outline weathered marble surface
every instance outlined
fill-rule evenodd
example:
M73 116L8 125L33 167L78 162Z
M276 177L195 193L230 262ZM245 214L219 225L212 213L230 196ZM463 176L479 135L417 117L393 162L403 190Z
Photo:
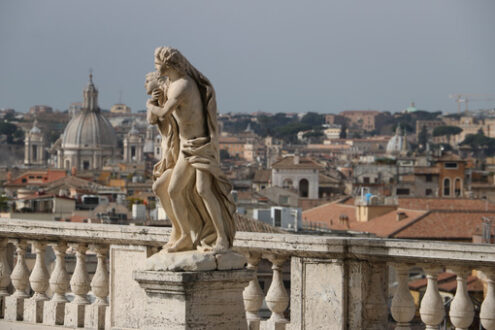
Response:
M157 78L155 83L151 73L146 76L146 88L151 97L146 104L149 123L157 125L162 138L162 159L154 166L153 175L155 179L153 189L171 221L173 230L168 243L163 247L163 251L176 252L194 250L220 252L232 248L235 232L234 214L236 207L231 193L232 187L227 177L220 168L218 141L217 110L215 91L210 81L199 71L176 49L169 47L158 47L153 55Z
M145 261L144 266L140 268L140 270L151 271L201 271L224 270L243 269L246 265L247 261L245 257L232 251L227 251L223 253L188 251L182 251L184 252L168 253L158 253L152 256Z
M147 293L144 311L142 329L168 329L172 330L187 329L209 329L214 330L246 329L247 325L242 297L242 292L254 275L254 271L244 269L242 270L186 272L151 271L134 271L134 278Z

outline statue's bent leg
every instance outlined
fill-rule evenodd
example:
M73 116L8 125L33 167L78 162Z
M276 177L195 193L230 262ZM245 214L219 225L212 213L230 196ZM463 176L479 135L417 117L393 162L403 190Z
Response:
M193 241L191 236L190 215L189 209L191 206L187 204L187 194L191 192L186 191L186 187L191 184L191 180L194 180L195 169L180 155L173 170L168 188L171 204L173 210L179 227L181 232L180 238L167 250L170 252L184 251L193 249Z
M172 175L172 169L168 169L157 179L153 185L153 191L155 195L159 198L161 204L170 220L172 224L172 229L169 240L163 247L163 251L167 252L170 247L174 245L181 235L181 230L172 207L171 201L169 196L168 189Z
M197 175L196 188L198 193L202 199L212 221L217 234L217 238L213 250L217 252L229 249L230 247L226 234L219 200L217 199L220 197L213 192L213 185L212 176L208 171L197 170Z

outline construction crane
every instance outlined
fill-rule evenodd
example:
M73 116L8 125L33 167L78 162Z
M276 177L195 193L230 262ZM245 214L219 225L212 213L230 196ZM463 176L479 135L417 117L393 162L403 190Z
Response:
M465 112L468 112L468 103L471 101L495 101L495 95L481 94L450 94L449 97L450 98L454 99L458 106L458 113L461 113L461 103L465 103Z

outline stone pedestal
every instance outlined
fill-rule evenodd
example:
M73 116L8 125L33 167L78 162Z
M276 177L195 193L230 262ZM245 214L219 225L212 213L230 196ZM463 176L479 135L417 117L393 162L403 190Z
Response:
M43 320L44 324L51 325L64 325L65 306L66 302L54 301L45 301Z
M93 329L104 329L105 327L107 310L109 305L100 304L96 303L96 302L90 305L87 305L86 309L85 318L85 327Z
M146 292L147 296L144 302L145 310L143 329L167 329L171 330L180 329L247 329L247 325L242 294L243 290L254 277L254 271L245 269L222 271L218 270L191 272L156 271L135 271L133 275L135 279Z
M41 300L39 299L35 299L35 297L31 297L33 298L27 299L24 302L24 321L30 323L42 323L43 321L43 316L44 306L46 299Z
M5 320L10 321L21 321L23 320L24 310L24 301L28 299L24 297L13 296L15 295L11 296L5 297L5 317L4 315Z
M64 326L69 327L77 328L78 327L84 327L85 316L86 304L79 304L74 302L65 304L65 315Z

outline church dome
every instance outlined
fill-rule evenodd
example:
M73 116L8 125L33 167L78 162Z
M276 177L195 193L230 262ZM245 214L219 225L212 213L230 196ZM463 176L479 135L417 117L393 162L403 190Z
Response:
M37 127L38 122L36 119L33 124L33 126L30 131L31 134L41 134L41 130Z
M68 123L63 134L62 143L62 147L70 148L87 147L96 148L103 147L111 147L113 148L117 146L117 137L114 129L108 120L99 112L83 110Z
M62 137L62 148L113 148L117 147L117 139L115 131L111 124L101 113L97 103L98 91L93 83L92 74L89 75L89 83L83 91L83 105L81 111L74 117L70 120L66 127Z

